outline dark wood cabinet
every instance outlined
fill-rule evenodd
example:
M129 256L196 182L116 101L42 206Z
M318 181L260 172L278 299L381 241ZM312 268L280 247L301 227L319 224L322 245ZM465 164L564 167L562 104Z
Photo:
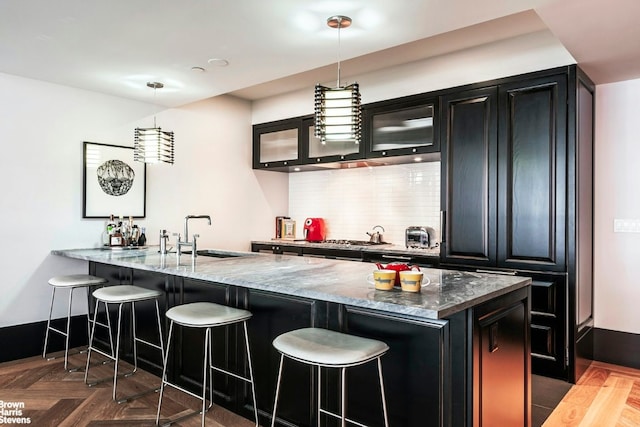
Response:
M167 322L165 315L167 309L174 304L173 297L173 281L171 277L163 274L91 262L89 272L97 276L107 278L108 285L129 285L133 284L149 289L157 290L162 293L158 300L163 337L166 341ZM137 337L149 342L159 344L157 312L154 301L150 300L135 302L136 330ZM160 350L145 344L137 343L138 365L143 369L156 375L161 376L163 363ZM121 357L129 362L133 362L131 307L128 303L123 309L122 318ZM109 352L109 341L106 328L96 327L96 338L98 346L104 350ZM110 304L109 314L113 330L114 344L117 325L118 304ZM101 303L98 315L98 321L104 322L104 307ZM95 310L95 300L90 298L91 311Z
M258 403L258 411L265 426L269 424L273 407L280 355L271 344L278 335L296 329L315 326L326 327L326 303L302 298L253 290L240 290L240 306L252 312L252 317L249 323L249 335L253 358L254 375L256 379L256 392ZM305 426L314 425L316 393L316 382L309 366L285 360L284 372L280 392L277 425L296 425ZM251 402L250 388L245 387L238 398L240 403L244 403L240 413L252 419L252 408L247 404ZM238 353L242 354L240 362L244 361L244 353Z
M255 243L251 243L251 252L257 252L268 253L276 255L280 255L284 254L288 255L301 256L302 254L302 248L298 246L292 246L284 244L279 243L267 244Z
M530 274L532 279L531 316L531 340L532 368L533 372L543 372L550 376L561 377L566 376L566 352L568 347L566 322L567 286L567 274Z
M483 426L517 427L531 424L531 379L529 374L523 379L522 372L530 372L529 337L530 330L528 312L529 299L524 297L513 300L493 301L474 309L473 320L474 324L473 333L473 387L474 391L473 412L473 426Z
M428 94L420 94L368 104L363 108L363 141L366 148L365 157L372 158L412 155L440 152L440 140L438 136L438 98Z
M554 317L542 310L535 315L532 332L533 372L574 381L581 375L578 359L591 357L590 336L593 325L593 248L593 131L594 85L575 65L505 79L445 93L441 96L442 182L443 229L441 264L444 268L485 269L537 277L546 273L553 278L534 282L534 299L554 298ZM565 279L554 278L556 273ZM580 339L585 345L577 346Z
M162 317L170 306L201 301L208 301L246 309L253 312L248 327L260 425L270 425L280 356L271 343L280 334L299 328L320 327L384 341L391 348L382 358L385 389L390 425L433 427L487 425L490 421L509 426L512 419L519 419L519 426L529 426L527 406L518 405L517 401L530 399L528 354L529 288L522 288L475 307L470 307L445 319L427 319L258 290L201 280L91 262L90 272L109 278L111 284L132 284L164 291L161 299ZM281 387L277 426L314 426L317 418L317 377L310 366L286 359ZM176 327L168 364L168 379L199 394L202 380L203 337L201 330ZM383 420L376 363L347 369L348 417L373 426L383 426ZM244 336L238 324L214 329L213 361L215 365L248 376L248 362L244 348ZM217 373L214 379L214 402L249 419L253 419L253 400L247 384ZM339 403L339 380L337 371L324 370L322 402L328 409L337 410ZM155 332L155 311L145 307L139 320L143 334ZM150 352L143 368L161 376L161 366ZM125 341L130 338L131 330L125 327L123 335ZM337 425L333 419L324 419L327 426ZM514 404L499 405L503 398ZM165 318L164 335L168 332ZM123 358L131 360L131 353Z
M314 115L309 115L253 125L253 169L260 169L283 172L335 169L337 163L350 163L350 167L359 167L365 163L357 163L363 159L371 159L378 165L409 163L415 162L416 155L421 155L423 161L439 160L440 144L438 114L438 96L420 94L382 101L366 105L362 108L363 134L362 141L358 144L347 141L336 141L323 143L314 135Z
M203 372L204 338L205 332L203 328L190 328L174 325L174 329L170 354L171 358L170 367L168 374L175 383L197 394L201 393ZM177 287L175 305L205 301L230 306L235 306L235 289L228 285L197 280L193 279L176 277ZM235 325L229 325L212 329L212 359L214 365L223 369L235 372L240 368L236 365L238 351L244 351L244 344L241 326ZM222 401L227 405L234 405L238 385L236 381L216 371L213 376L214 392L214 399Z
M450 425L449 413L441 410L445 404L446 388L452 371L446 348L450 340L448 321L436 320L431 321L396 317L384 313L343 306L341 315L335 317L341 320L339 328L342 332L379 340L387 343L391 349L381 358L388 413L390 425L432 427ZM369 363L347 370L347 396L349 417L370 426L384 426L376 363ZM335 410L339 408L339 385L336 374L335 381L327 392L327 403Z
M253 169L281 170L288 171L290 166L300 165L306 154L302 151L304 146L301 142L303 136L302 121L302 117L298 117L265 123L253 126Z
M443 187L444 225L442 263L516 270L560 271L565 270L566 175L566 132L567 74L560 73L544 77L528 79L442 96L443 160Z
M305 157L302 161L303 164L321 166L323 164L339 162L362 159L364 156L364 151L363 144L358 144L352 141L328 141L324 143L315 136L315 119L312 115L303 119L302 124L302 136L301 143Z
M498 204L498 266L502 268L548 271L564 271L566 267L565 252L567 181L567 74L563 73L499 85L499 101Z
M443 263L485 266L496 264L497 224L497 87L487 87L443 96L441 100L442 110L442 187L441 206L443 206L443 226L441 248L441 259Z

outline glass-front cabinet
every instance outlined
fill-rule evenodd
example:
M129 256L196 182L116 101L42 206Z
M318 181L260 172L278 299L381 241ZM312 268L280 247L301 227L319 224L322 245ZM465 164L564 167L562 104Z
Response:
M303 120L303 140L309 158L303 163L310 164L316 164L358 159L362 158L364 152L362 143L358 144L352 141L326 141L324 144L320 139L315 136L314 118L310 117Z
M363 138L366 144L366 157L381 157L427 153L439 151L439 141L437 135L437 122L436 118L437 106L437 98L425 97L421 95L402 98L371 104L363 111L364 121Z
M373 164L380 165L406 163L416 161L416 154L430 154L421 157L421 161L438 158L440 149L437 114L438 110L438 98L421 94L364 105L362 113L363 123L363 136L360 143L349 141L327 141L323 144L321 140L315 136L314 117L309 115L253 125L253 168L285 172L317 170L332 168L346 168Z
M253 126L253 165L254 169L286 167L290 165L295 165L300 164L301 158L300 142L302 131L300 118L294 118L261 124Z

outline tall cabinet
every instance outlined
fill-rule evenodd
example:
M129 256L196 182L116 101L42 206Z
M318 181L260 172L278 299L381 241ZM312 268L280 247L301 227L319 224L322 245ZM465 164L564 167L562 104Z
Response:
M593 153L593 120L594 84L574 65L454 90L441 95L442 223L441 265L445 266L531 276L533 280L532 295L531 343L533 372L574 381L580 376L584 368L582 360L592 358L592 319Z

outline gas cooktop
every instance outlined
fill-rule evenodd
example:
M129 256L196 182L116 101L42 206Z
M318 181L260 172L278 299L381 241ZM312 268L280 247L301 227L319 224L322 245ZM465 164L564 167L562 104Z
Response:
M338 245L342 245L349 246L347 245L359 246L363 246L384 245L389 243L383 242L373 242L366 240L358 240L336 239L329 239L331 240L326 240L322 242L317 243L322 243Z

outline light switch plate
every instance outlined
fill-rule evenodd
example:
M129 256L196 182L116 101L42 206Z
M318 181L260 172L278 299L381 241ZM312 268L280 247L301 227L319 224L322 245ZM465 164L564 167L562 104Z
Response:
M640 219L614 219L614 232L619 233L640 233Z

